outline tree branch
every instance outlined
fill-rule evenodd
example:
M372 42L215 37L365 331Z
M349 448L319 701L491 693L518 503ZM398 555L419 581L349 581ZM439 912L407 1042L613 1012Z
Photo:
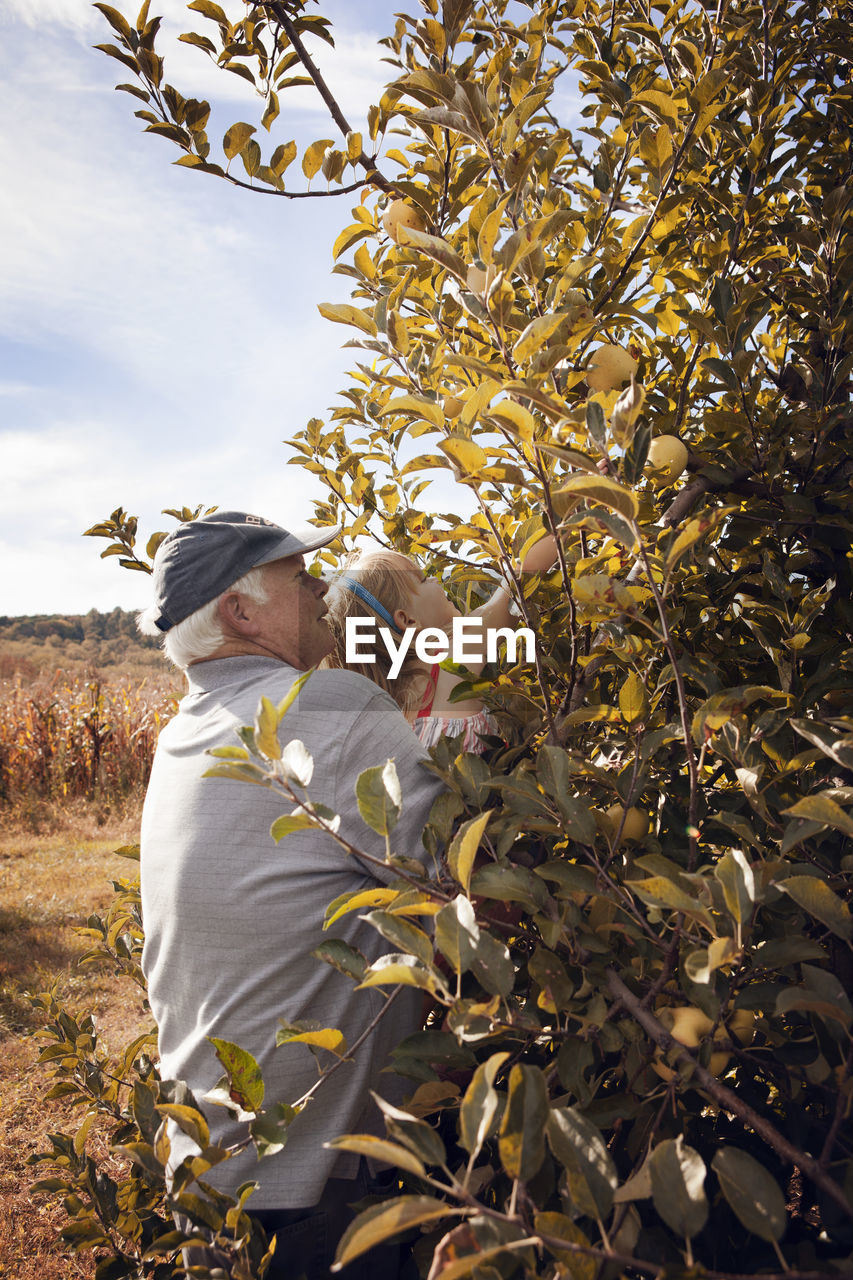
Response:
M853 1216L853 1209L842 1189L826 1172L819 1160L793 1146L770 1122L756 1112L698 1062L692 1053L671 1036L657 1019L629 989L615 971L609 970L607 980L611 992L626 1010L643 1028L652 1040L664 1050L679 1049L676 1060L692 1065L694 1079L724 1110L735 1115L759 1136L781 1157L796 1166L847 1214Z
M282 4L274 1L268 5L286 33L292 47L306 69L327 107L334 121L345 137L354 131L351 127L313 60L307 50ZM356 161L363 167L371 183L387 192L391 192L396 189L377 169L373 159L369 158L362 149Z

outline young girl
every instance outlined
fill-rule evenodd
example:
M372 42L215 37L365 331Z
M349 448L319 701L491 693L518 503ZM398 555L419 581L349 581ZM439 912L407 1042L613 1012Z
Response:
M397 552L370 549L353 557L326 597L329 612L327 620L335 640L335 649L325 665L357 670L391 694L425 746L433 745L443 736L463 735L462 750L480 753L486 748L480 736L497 733L497 723L478 698L452 702L448 698L462 678L419 660L411 644L395 678L390 677L391 657L382 643L375 645L376 662L346 662L346 618L365 618L393 630L397 639L408 629L438 628L450 636L453 618L463 616L446 595L438 578L427 578L415 561ZM483 630L510 626L510 590L502 583L487 602L468 615L482 619ZM523 572L543 572L557 559L554 537L546 535L535 544L523 561ZM470 672L478 673L484 662L465 663Z

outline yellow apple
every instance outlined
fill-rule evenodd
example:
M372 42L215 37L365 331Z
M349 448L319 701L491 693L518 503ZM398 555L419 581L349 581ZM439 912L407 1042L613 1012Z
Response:
M465 397L450 393L443 399L443 408L446 417L452 419L457 417L462 411L466 403Z
M497 274L497 270L493 263L486 267L480 267L474 264L468 269L466 281L468 290L473 293L480 295L485 295L491 286Z
M649 831L650 825L649 815L632 805L625 814L625 819L621 834L620 843L628 842L635 843L643 840ZM612 841L615 837L623 816L624 808L622 804L617 803L601 813L600 826Z
M661 435L654 438L650 445L646 468L650 473L650 478L655 488L664 488L674 483L683 472L687 464L688 456L688 449L679 438L671 435Z
M693 1005L665 1008L659 1012L659 1020L670 1032L671 1036L686 1047L695 1049L711 1030L714 1024L712 1020L702 1011ZM721 1050L711 1054L707 1068L711 1074L717 1076L723 1071L728 1063L730 1055L727 1051ZM677 1073L664 1062L662 1051L657 1049L652 1067L659 1076L666 1081L672 1080Z
M755 1021L756 1015L753 1010L737 1009L728 1021L728 1029L733 1040L737 1040L741 1045L748 1045L753 1041L755 1033Z
M424 222L418 211L402 199L396 199L388 205L382 215L382 224L385 231L395 243L399 243L399 233L401 227L420 231L424 231Z
M586 381L590 392L609 391L618 389L636 374L638 367L638 362L625 347L615 344L604 344L593 351L587 366Z

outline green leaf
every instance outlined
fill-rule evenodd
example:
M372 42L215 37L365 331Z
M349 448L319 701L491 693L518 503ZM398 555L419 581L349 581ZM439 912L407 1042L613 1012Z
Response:
M372 337L376 337L378 330L372 316L356 307L349 304L335 304L326 303L318 305L318 309L321 315L328 319L338 323L344 323L358 328Z
M453 1208L443 1201L427 1196L400 1196L389 1202L385 1201L368 1209L359 1215L342 1236L337 1248L335 1262L336 1267L344 1266L374 1246L412 1228L448 1216L457 1216L466 1211Z
M809 914L825 925L837 936L848 942L853 938L853 919L847 905L822 879L808 875L790 877L776 882L776 887L788 895Z
M626 881L627 886L645 902L653 906L666 908L694 916L711 926L712 922L709 912L699 901L691 897L670 879L663 876L656 876L640 881Z
M666 1139L655 1147L648 1159L648 1163L655 1209L668 1226L681 1237L691 1238L703 1229L708 1217L708 1204L704 1190L706 1167L699 1153L684 1143L683 1136L679 1135L675 1140Z
M582 1214L603 1220L609 1215L618 1181L616 1168L601 1134L595 1125L576 1109L569 1107L553 1107L550 1112L547 1128L548 1140L554 1154L566 1170L571 1199Z
M503 1064L510 1056L506 1051L494 1054L477 1068L468 1087L460 1107L459 1123L460 1127L460 1141L472 1158L476 1157L482 1146L494 1133L499 1115L499 1097L493 1086L495 1077Z
M434 955L432 942L425 932L404 918L382 910L373 910L363 918L398 950L413 955L427 968L433 964Z
M402 805L402 796L399 780L393 761L389 759L385 765L368 768L359 774L356 784L356 795L359 812L364 822L373 830L383 836L390 835L398 821Z
M470 891L470 880L475 859L492 811L487 811L463 824L452 838L447 853L447 862L450 873L461 886L467 895Z
M535 983L540 987L539 1006L553 1013L567 1009L574 992L574 985L569 978L562 962L556 954L539 945L528 961L528 972Z
M342 940L333 938L325 941L311 952L312 956L331 965L340 972L359 981L363 978L368 963L362 953Z
M724 1196L740 1221L746 1229L768 1242L781 1240L786 1228L786 1216L785 1197L775 1180L761 1163L745 1152L733 1147L725 1146L716 1152L712 1160L711 1167L718 1177Z
M383 1114L387 1130L390 1137L418 1155L427 1164L444 1165L447 1157L445 1146L439 1134L425 1121L395 1106L376 1094L372 1094L374 1099Z
M213 1037L208 1037L209 1042L215 1047L216 1055L226 1072L228 1078L230 1095L233 1101L245 1111L256 1113L260 1111L264 1096L264 1083L258 1063L251 1054L234 1043Z
M722 886L727 907L732 917L738 924L742 924L750 918L755 904L755 882L753 872L743 852L737 848L726 852L715 865L713 873Z
M473 894L501 901L513 901L519 903L532 913L543 908L547 901L547 893L543 884L525 868L495 863L488 863L478 869L473 876L471 885Z
M278 1102L250 1122L250 1131L259 1159L278 1154L285 1146L290 1125L298 1113L292 1106L283 1102Z
M786 815L813 821L840 831L849 836L853 836L853 819L837 803L827 796L819 794L805 797L789 808L781 811Z
M455 972L460 973L467 971L471 966L480 934L472 904L465 895L459 894L439 911L435 918L435 936L436 944Z
M545 1130L549 1114L547 1085L542 1071L536 1067L517 1064L510 1071L508 1096L499 1135L499 1152L502 1165L509 1176L524 1181L531 1179L541 1167L545 1153Z
M289 815L283 815L276 819L271 826L270 833L273 840L277 843L286 836L295 832L311 828L314 824L311 818L305 814L299 812Z
M471 969L478 981L488 993L507 997L511 992L515 982L515 969L508 949L505 944L495 939L485 929L481 928L471 961Z
M595 819L589 809L571 790L568 755L564 749L551 745L543 745L539 751L536 762L537 778L546 795L556 803L563 821L565 833L570 839L589 845L594 844L596 833Z

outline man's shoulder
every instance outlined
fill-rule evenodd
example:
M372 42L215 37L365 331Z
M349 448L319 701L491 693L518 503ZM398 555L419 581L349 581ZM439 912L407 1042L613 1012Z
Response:
M306 677L293 704L293 710L312 715L328 710L341 717L362 715L369 710L379 714L403 715L389 694L363 675L343 669L316 668L308 674L282 663L278 671L258 673L254 681L258 691L274 701L282 701L298 679Z
M318 668L309 675L298 696L301 701L304 697L307 705L322 705L344 710L350 709L360 713L372 703L378 709L385 709L402 714L390 695L363 675L343 669L330 669Z

